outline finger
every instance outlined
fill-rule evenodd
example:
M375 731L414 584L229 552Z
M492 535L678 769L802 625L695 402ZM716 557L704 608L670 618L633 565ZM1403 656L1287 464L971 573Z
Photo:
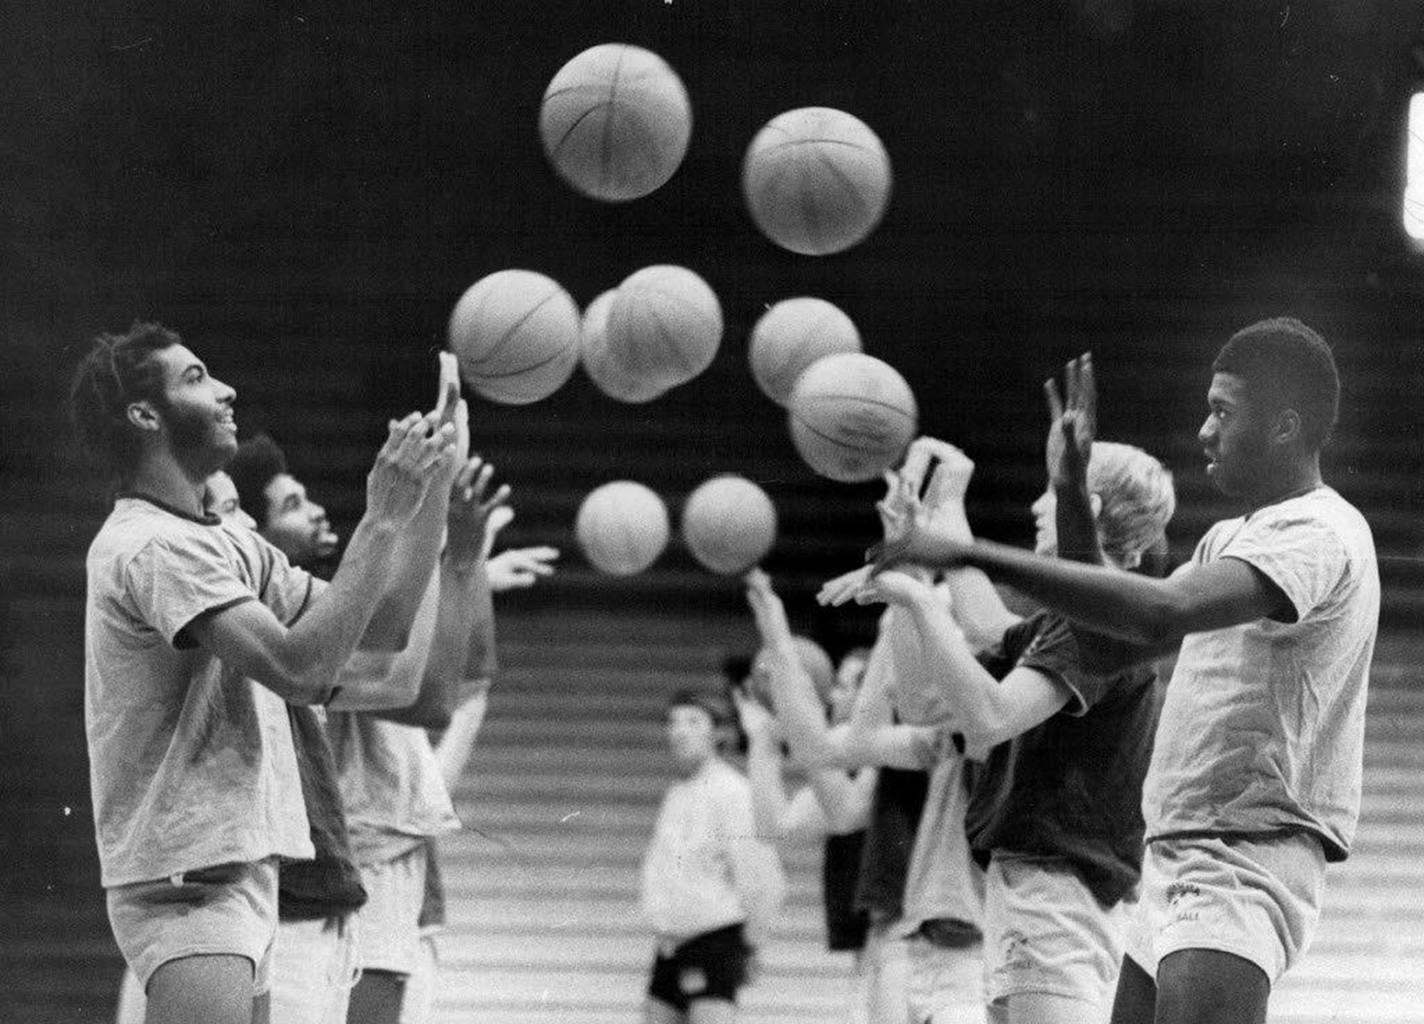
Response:
M1057 423L1062 417L1064 413L1064 406L1056 378L1049 378L1044 383L1044 389L1049 411L1050 422Z
M933 454L932 450L926 446L922 445L918 447L911 446L900 472L902 484L911 494L918 495L922 488L926 472Z
M470 487L475 474L483 464L483 460L477 456L471 456L460 470L453 488L467 500Z
M497 490L493 496L481 504L481 508L486 514L490 514L499 507L503 506L508 499L511 493L511 487L507 484L503 484Z
M1081 386L1083 395L1082 406L1090 424L1095 424L1097 397L1097 391L1095 373L1091 351L1082 354L1082 365Z
M480 464L475 472L469 485L472 497L476 500L481 500L494 472L494 465L478 460Z

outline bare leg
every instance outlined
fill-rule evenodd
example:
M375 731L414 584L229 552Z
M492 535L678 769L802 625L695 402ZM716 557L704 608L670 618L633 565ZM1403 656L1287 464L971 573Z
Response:
M347 1024L398 1024L405 985L405 975L388 971L366 970L352 989L347 1016Z
M254 965L249 958L234 953L190 956L168 962L159 967L150 978L147 991L146 1024L192 1024L198 1020L208 1024L252 1024L254 1011L253 981Z

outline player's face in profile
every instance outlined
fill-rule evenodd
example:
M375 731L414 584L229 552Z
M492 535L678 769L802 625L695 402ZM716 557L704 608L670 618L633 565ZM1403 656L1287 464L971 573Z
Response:
M1258 403L1253 405L1244 380L1234 374L1216 373L1213 378L1207 396L1209 411L1198 435L1208 461L1206 472L1220 491L1231 496L1243 495L1261 477L1269 459L1269 437L1272 423Z
M1055 557L1057 553L1056 518L1056 495L1050 487L1031 505L1035 526L1035 537L1034 550L1037 555Z
M686 705L673 707L668 711L665 724L665 731L670 750L676 763L683 770L694 770L716 754L716 726L711 715L701 707Z
M329 557L337 550L338 538L331 528L324 508L310 499L303 485L289 474L278 474L269 481L264 490L267 505L265 526L261 530L264 537L285 554L294 565L304 566Z
M158 351L153 356L163 368L164 384L159 410L173 453L184 460L215 469L221 467L237 450L236 426L233 409L236 393L232 388L210 375L205 366L187 346L177 344Z
M219 471L210 475L206 482L207 499L206 508L225 521L250 529L256 530L256 522L240 507L238 491L231 478L226 472Z

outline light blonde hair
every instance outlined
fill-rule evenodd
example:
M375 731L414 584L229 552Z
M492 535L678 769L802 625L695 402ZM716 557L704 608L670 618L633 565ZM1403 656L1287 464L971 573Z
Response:
M1088 472L1089 491L1099 497L1102 504L1097 516L1097 531L1105 554L1123 567L1131 568L1140 563L1142 555L1165 537L1165 529L1175 510L1176 502L1172 474L1155 458L1136 446L1111 442L1093 442Z

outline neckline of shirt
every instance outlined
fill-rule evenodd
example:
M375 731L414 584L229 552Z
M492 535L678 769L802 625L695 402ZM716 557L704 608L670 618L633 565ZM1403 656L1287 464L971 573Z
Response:
M168 513L197 524L207 526L216 526L221 524L221 519L213 513L209 512L200 517L178 508L152 495L136 491L124 491L117 495L117 499L132 499L146 502Z

